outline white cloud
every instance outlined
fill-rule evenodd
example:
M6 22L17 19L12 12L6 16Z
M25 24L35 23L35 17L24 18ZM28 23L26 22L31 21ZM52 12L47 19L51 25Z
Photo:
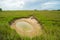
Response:
M56 4L56 2L47 2L42 5L49 5Z
M40 0L23 0L21 1L28 2L35 2Z
M3 9L6 10L7 9L8 10L13 9L17 9L21 8L19 9L23 8L23 7L25 4L25 2L21 0L5 0L1 2L0 3L2 4L0 4Z
M14 9L12 10L19 9L23 9L24 7L27 3L36 2L38 0L0 0L0 7L4 10L10 10Z
M4 10L14 10L18 9L16 10L25 9L31 9L35 8L37 9L41 8L39 9L47 9L52 8L56 5L60 3L60 2L58 2L51 0L0 0L0 8L2 8ZM39 2L40 2L40 3L39 4ZM31 7L31 5L32 5L32 6ZM37 7L37 5L38 5L38 6ZM39 7L39 8L38 8L38 7Z
M56 5L60 4L60 3L55 1L56 2L48 2L44 3L41 5L41 9L54 9Z

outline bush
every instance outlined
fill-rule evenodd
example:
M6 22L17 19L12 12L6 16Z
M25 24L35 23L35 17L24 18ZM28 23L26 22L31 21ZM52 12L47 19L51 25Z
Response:
M2 11L1 7L0 10L1 11Z
M60 9L56 10L59 11L60 11Z

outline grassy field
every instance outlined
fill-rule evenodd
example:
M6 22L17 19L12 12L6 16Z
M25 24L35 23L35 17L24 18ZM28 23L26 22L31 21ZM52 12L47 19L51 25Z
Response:
M0 40L60 40L60 11L1 11L0 14ZM22 37L17 34L16 31L10 28L10 22L14 19L24 17L30 17L28 16L33 15L38 21L42 26L43 34L41 36L37 36L33 38L26 37Z

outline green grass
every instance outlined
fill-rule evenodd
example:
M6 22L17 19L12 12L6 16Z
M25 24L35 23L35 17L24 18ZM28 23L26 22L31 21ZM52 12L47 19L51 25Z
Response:
M0 40L60 40L60 11L3 11L1 12L0 13ZM26 37L22 37L17 34L16 31L10 28L10 24L8 23L12 22L10 21L16 18L27 17L31 16L29 15L33 15L38 21L42 26L43 34L41 36L37 36L33 38Z

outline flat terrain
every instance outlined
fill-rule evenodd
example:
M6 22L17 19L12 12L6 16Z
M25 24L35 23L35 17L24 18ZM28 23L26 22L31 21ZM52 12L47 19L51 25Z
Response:
M25 10L27 11L4 11L0 12L0 40L60 40L60 11L35 11L31 10L29 11ZM42 26L43 34L39 36L37 36L33 38L26 37L22 37L18 34L17 33L15 30L11 29L10 24L11 26L11 21L14 19L22 18L23 17L27 17L31 16L32 14L38 21Z

